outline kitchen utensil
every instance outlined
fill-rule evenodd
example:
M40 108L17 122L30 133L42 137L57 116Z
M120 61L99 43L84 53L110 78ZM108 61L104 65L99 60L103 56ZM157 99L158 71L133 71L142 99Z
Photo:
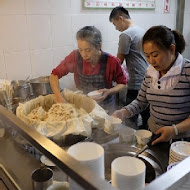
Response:
M124 143L128 145L129 146L135 145L136 141L135 136L135 130L132 128L126 126L122 126L121 128L120 126L119 133L119 141L120 143Z
M37 98L40 95L44 95L51 94L53 93L51 88L50 85L49 76L43 76L33 79L30 80L30 81L33 91L34 94Z
M168 164L168 158L166 153L164 154L158 154L151 149L152 150L148 149L150 150L144 152L141 154L140 154L138 158L142 160L145 163L146 167L146 177L145 181L146 183L150 183L152 181L157 177L161 175L165 170L165 169ZM129 156L134 157L134 156L138 150L140 149L134 146L126 146L125 144L117 143L111 143L113 144L108 144L104 146L105 156L105 179L108 181L112 180L111 179L111 164L113 160L119 157L125 156ZM161 149L163 145L161 143Z
M138 157L138 155L145 151L147 149L151 146L152 142L161 136L161 134L156 134L158 135L153 136L149 142L141 149L133 156Z
M71 146L67 151L68 154L85 166L95 174L101 178L104 179L105 174L104 171L104 150L102 146L96 143L92 142L81 142L83 143L78 143L74 145ZM76 190L74 189L81 190L85 190L73 180L70 177L69 180L70 190Z
M48 187L53 184L53 171L49 168L46 167L45 164L41 164L41 167L35 170L32 174L32 180L33 190L47 190Z
M86 95L88 96L94 99L94 98L98 98L102 96L103 92L101 92L97 90L90 92Z
M114 134L118 133L118 129L120 128L122 121L122 120L113 116L106 115L105 118L105 122L104 131L109 134Z
M53 162L43 155L42 155L40 159L41 162L47 166L52 167L56 165L53 163Z
M111 178L112 186L122 190L131 190L131 189L135 190L144 189L145 183L145 176L146 166L144 162L138 158L127 156L121 156L123 157L119 157L114 160L111 165Z
M24 84L28 83L28 79L31 77L29 76L25 79Z
M152 136L152 132L148 130L142 129L141 130L137 130L135 133L136 138L137 142L137 144L142 145L146 145L150 140Z
M27 100L31 99L31 98L33 95L33 90L31 85L27 80L26 82L27 78L26 80L20 80L14 81L14 97L16 97L23 100L27 101Z

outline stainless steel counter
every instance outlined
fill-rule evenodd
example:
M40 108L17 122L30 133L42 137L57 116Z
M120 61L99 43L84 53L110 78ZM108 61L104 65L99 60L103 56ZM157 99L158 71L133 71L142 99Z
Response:
M21 149L20 148L16 142L15 142L10 133L6 131L4 136L0 139L0 164L2 164L9 173L11 176L20 187L21 189L26 190L32 190L32 186L31 175L32 171L40 166L40 162L37 160L30 154Z
M10 133L10 128L9 131L7 129L5 135L1 138L0 139L0 164L2 164L20 187L22 189L32 190L31 174L33 170L40 167L40 161L36 159L33 155L26 151L21 149L18 143L15 141ZM168 160L168 156L169 148L168 144L162 143L163 144L158 144L158 145L151 148L153 150L146 150L155 156L160 162L162 164L161 167L165 170L167 166ZM119 139L118 139L117 135L112 136L104 135L104 133L98 130L94 136L94 140L98 143L102 144L104 146L111 144L113 144L118 143ZM54 180L59 181L66 181L67 177L65 173L58 168L57 167L53 167L54 173ZM121 148L122 150L122 145Z
M0 127L6 127L6 132L4 137L0 138L0 164L2 164L10 174L15 181L20 187L23 190L32 190L31 174L34 169L39 168L40 164L40 161L35 159L31 154L22 150L7 131L11 129L15 130L29 142L30 144L56 164L60 171L65 173L74 180L85 189L98 190L114 190L115 188L113 187L105 180L96 175L86 167L79 162L73 158L65 151L54 143L49 139L40 134L34 129L30 127L23 122L0 105ZM63 176L62 174L58 176Z
M4 122L5 127L10 125L11 126L23 134L27 139L31 143L36 147L54 162L62 169L55 168L55 180L64 181L66 180L66 174L62 171L65 171L72 175L79 182L84 179L80 177L84 177L85 181L83 181L84 185L89 186L90 183L94 188L91 189L103 189L100 187L104 187L104 189L115 189L109 185L102 180L100 180L91 174L85 168L81 171L82 166L75 161L66 154L61 148L57 146L51 141L38 133L34 129L29 128L14 116L3 110L3 112L0 108L0 121ZM20 187L23 190L32 190L31 174L33 170L40 167L40 161L35 158L29 153L21 149L8 131L12 131L12 128L8 127L4 136L0 140L0 164L2 164L10 174L15 181ZM166 169L168 161L169 146L166 144L160 144L153 146L150 151L151 155L153 153L160 161L163 168ZM99 131L94 134L94 141L102 145L109 144L110 142L114 143L118 140L117 135L111 136L105 134ZM10 115L10 120L8 120L6 115ZM89 174L93 176L89 180ZM80 173L80 175L77 174Z
M38 159L33 155L26 151L23 147L21 149L21 144L20 144L16 141L15 140L12 135L12 130L11 128L7 128L3 137L0 138L0 163L8 172L12 178L18 185L22 190L32 190L32 188L31 173L37 168L39 168L41 163L39 159ZM109 141L115 139L117 142L117 135L112 136L104 134L104 132L98 131L95 134L94 139L97 143L99 142L100 144L105 143L107 144ZM51 168L54 172L54 180L57 181L67 181L67 176L62 170L57 167L51 167Z
M9 131L6 131L4 136L0 139L0 165L2 165L7 171L10 175L11 177L22 190L32 190L32 187L31 174L35 169L39 168L41 163L39 159L38 160L39 154L36 159L35 154L32 154L21 148L21 145L16 142ZM62 170L55 166L51 167L54 173L53 176L53 180L56 181L67 181L68 177L67 176ZM0 173L0 177L1 179L1 175Z
M22 190L32 190L31 174L33 170L40 167L40 161L35 158L29 153L21 149L10 133L10 129L6 130L5 135L0 138L0 164L4 166L14 180ZM169 170L171 171L165 173L152 182L148 185L147 185L145 189L150 190L157 189L161 190L170 189L180 189L181 186L190 187L189 174L190 176L189 166L190 162L188 158L173 170ZM164 169L166 169L168 161L169 148L169 144L165 143L162 143L155 146L151 147L151 149L146 151L152 153L153 151L155 156L159 159L161 164ZM66 176L63 171L56 167L54 167L54 180L62 181L66 181ZM106 139L101 139L101 144L105 145L110 144L118 143L118 139L117 137L113 140L105 143L105 140ZM106 140L107 141L108 136Z

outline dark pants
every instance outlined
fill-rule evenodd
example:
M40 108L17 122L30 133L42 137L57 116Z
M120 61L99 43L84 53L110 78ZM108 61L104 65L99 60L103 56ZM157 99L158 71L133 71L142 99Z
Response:
M140 113L140 114L142 118L142 126L137 127L140 129L148 129L148 125L147 122L150 116L149 109L149 108L148 106L145 110ZM126 105L130 104L135 98L136 100L136 98L138 94L138 90L128 90L126 100ZM130 119L137 124L138 119L138 115L136 115L131 118Z

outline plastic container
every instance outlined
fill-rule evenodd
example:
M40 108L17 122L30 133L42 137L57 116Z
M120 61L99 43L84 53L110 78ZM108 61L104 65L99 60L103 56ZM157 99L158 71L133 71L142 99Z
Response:
M120 143L124 143L130 146L134 145L136 144L135 131L135 130L127 126L123 126L125 127L121 127L119 130L119 141Z

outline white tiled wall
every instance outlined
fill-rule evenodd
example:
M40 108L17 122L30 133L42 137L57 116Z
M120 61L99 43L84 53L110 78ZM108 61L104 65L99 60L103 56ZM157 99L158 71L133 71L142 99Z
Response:
M52 33L53 43L53 47L61 47L64 45L69 45L73 44L73 39L74 41L72 34L72 16L70 15L55 15L54 17L53 15L51 20L52 26Z
M102 48L103 50L116 55L119 32L115 30L114 26L109 21L109 16L111 9L84 9L82 5L83 0L0 0L0 78L15 79L24 79L28 76L33 78L50 74L52 69L59 64L62 59L75 48L77 47L75 36L76 32L82 27L86 25L93 25L101 30L103 38L103 43ZM164 13L164 0L155 0L156 4L156 10L129 10L132 18L135 22L147 30L151 26L161 24L169 26L173 29L175 28L176 6L176 0L170 0L170 13ZM190 17L190 13L188 8L190 5L190 1L186 0L184 34L187 39L190 35L190 25L188 21ZM69 74L61 80L61 85L70 88L74 87L73 75ZM189 57L188 53L185 54Z
M52 48L52 38L51 31L50 16L48 15L31 15L27 16L28 29L29 45L30 50L40 49L51 48Z
M0 3L0 15L9 15L9 14L13 15L22 14L24 15L26 13L25 6L25 0L15 0L17 1L11 0L1 0Z
M0 76L3 78L7 78L6 74L6 70L5 65L3 53L0 51Z
M48 74L46 73L51 73L52 68L54 67L53 62L53 52L52 48L48 49L44 49L36 50L30 52L31 68L31 73L34 78L38 77L39 76L43 76Z
M23 51L29 50L29 45L28 41L29 41L27 29L27 25L26 16L24 15L11 15L7 14L9 15L4 15L0 16L0 31L1 29L0 36L0 41L1 47L0 49L3 49L4 52Z
M38 14L42 15L45 14L43 15L48 15L52 13L51 3L50 5L49 0L25 0L26 9L26 13L29 14L36 15L40 15Z
M10 79L17 79L22 78L20 79L25 79L28 77L26 76L31 76L31 65L29 51L20 51L18 52L5 52L4 55L4 59L6 67L7 74L7 78Z

